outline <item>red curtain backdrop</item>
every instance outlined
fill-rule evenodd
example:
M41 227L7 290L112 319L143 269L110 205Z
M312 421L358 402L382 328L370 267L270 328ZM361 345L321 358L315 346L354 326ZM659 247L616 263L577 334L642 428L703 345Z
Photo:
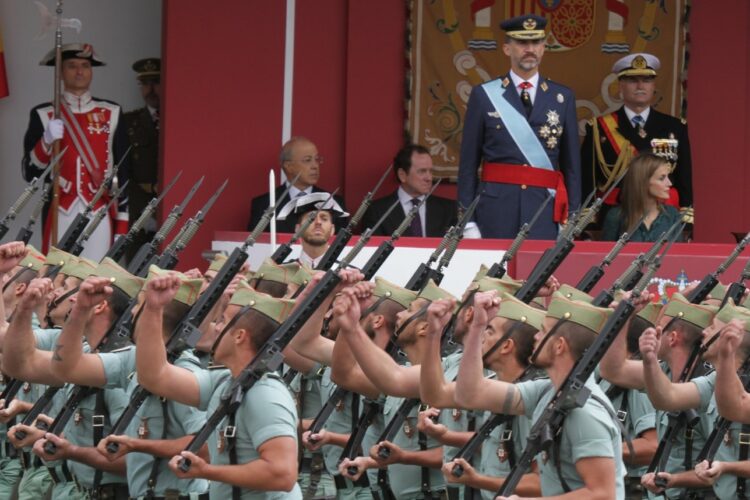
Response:
M4 49L2 39L2 33L0 30L0 99L9 95L9 90L7 80L6 68L5 64Z

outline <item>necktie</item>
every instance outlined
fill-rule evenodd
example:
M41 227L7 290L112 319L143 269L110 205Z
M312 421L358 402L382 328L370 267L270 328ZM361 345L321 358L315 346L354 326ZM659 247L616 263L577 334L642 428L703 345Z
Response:
M534 86L529 82L525 81L518 84L521 91L520 95L522 103L525 109L527 118L530 114L533 106L531 100L528 90Z
M641 138L645 138L647 134L644 129L645 119L640 115L635 115L632 119L633 126L638 130L638 134Z
M418 210L416 215L411 222L409 231L411 236L421 237L423 236L422 227L422 223L421 218ZM410 200L412 207L418 206L420 202L419 198L414 198Z

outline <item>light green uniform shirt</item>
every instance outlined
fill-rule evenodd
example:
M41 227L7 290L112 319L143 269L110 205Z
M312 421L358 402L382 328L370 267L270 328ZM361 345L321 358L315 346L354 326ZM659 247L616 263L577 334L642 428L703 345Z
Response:
M396 498L406 500L422 498L421 485L421 467L414 465L398 464L388 465L388 472L391 488ZM419 451L420 447L418 442L417 421L419 408L417 404L412 410L391 442L402 449L412 451ZM387 396L384 407L384 420L387 426L405 399ZM430 488L433 492L445 489L445 483L441 471L437 469L429 468ZM427 437L427 444L426 449L432 449L442 445L431 437ZM410 437L405 429L409 430Z
M125 432L129 437L160 440L171 440L197 433L206 421L205 411L169 400L164 405L159 397L150 394L141 406ZM114 352L99 354L104 367L106 383L106 388L125 388L129 399L138 384L135 374L135 347L131 346ZM153 491L155 496L164 497L167 490L177 491L181 494L208 492L208 481L201 479L178 479L167 466L169 459L159 458L155 487ZM151 475L155 457L149 454L133 452L126 455L127 477L130 496L135 497L145 496L149 491L148 480ZM200 369L198 359L189 351L184 351L173 364L191 371ZM163 432L166 418L166 434Z
M632 440L638 437L644 432L651 429L655 429L656 425L656 411L648 397L643 391L631 390L620 391L611 401L614 409L618 414L618 416L622 416L621 411L625 411L623 425L627 433L627 436ZM627 473L628 477L635 477L639 478L646 473L648 466L627 465ZM602 380L599 385L606 394L611 385L607 380ZM623 397L626 397L627 403L623 410Z
M236 436L235 446L238 464L243 464L260 458L257 449L269 439L284 436L291 437L297 443L297 415L295 403L287 386L277 377L267 374L245 393L243 400L235 415ZM211 416L219 405L221 395L230 387L231 383L228 370L204 370L194 372L199 383L201 405L207 404L207 414ZM301 500L302 496L299 486L296 482L291 492L242 490L241 495L242 500L274 500L278 499ZM223 435L227 425L226 418L208 440L211 463L217 465L230 465L230 460L226 445L219 450L219 434ZM232 486L224 483L210 482L210 498L223 499L232 499Z
M505 423L496 427L482 445L477 471L481 474L496 477L507 477L511 469L511 465L503 441L508 438L512 444L516 459L520 456L526 444L531 424L530 419L521 415L513 417L509 435L506 431L507 427ZM481 490L482 499L494 500L497 491ZM481 419L477 423L478 429L488 419L493 417L490 412L485 412Z
M626 472L622 459L622 438L619 427L613 420L612 414L593 398L589 397L584 406L570 411L564 421L559 437L559 458L562 475L573 492L585 486L574 466L578 460L591 457L613 458L615 466L615 488L617 500L624 500L625 496L623 478ZM523 401L526 414L535 423L542 414L555 393L555 388L549 380L541 379L516 384ZM563 495L565 491L559 477L553 456L541 452L537 457L539 469L542 494L546 496ZM606 397L591 376L585 386L606 403Z

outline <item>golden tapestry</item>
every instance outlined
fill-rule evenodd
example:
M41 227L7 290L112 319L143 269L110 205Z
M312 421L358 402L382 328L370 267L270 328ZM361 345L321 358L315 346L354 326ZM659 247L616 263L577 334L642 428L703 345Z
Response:
M464 116L471 87L504 75L509 70L509 61L502 51L504 35L498 24L507 18L530 13L548 18L546 48L540 69L542 75L569 87L575 92L580 135L587 119L618 109L622 102L618 94L617 77L610 71L615 61L630 52L649 52L661 60L654 106L663 112L677 116L684 115L687 18L690 0L410 0L408 53L409 59L408 134L412 141L424 145L430 150L435 166L435 176L456 179Z

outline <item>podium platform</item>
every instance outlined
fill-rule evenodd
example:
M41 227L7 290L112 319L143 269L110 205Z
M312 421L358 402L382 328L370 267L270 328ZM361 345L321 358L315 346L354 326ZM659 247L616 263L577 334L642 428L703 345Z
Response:
M654 279L650 291L670 296L680 282L700 281L708 272L713 272L732 251L736 245L723 244L674 243ZM455 295L460 296L482 263L489 265L500 260L513 241L488 239L474 240L465 239L461 243L449 266L444 271L444 279L441 286ZM426 261L439 242L438 238L423 238L403 237L396 241L394 251L377 274L397 284L404 285L419 264ZM591 266L599 264L615 242L576 241L574 249L554 275L562 282L575 285ZM518 279L525 279L544 250L553 246L554 241L525 241L508 267L509 274ZM628 243L607 270L592 294L610 285L641 252L645 252L652 244L646 243ZM217 231L214 236L211 249L229 253L247 238L248 233ZM249 253L250 269L256 269L264 259L272 253L269 234L264 232ZM720 282L727 283L737 280L750 257L748 248L720 278ZM373 237L354 260L353 265L359 267L365 263L385 237ZM278 234L277 242L287 242L292 235ZM299 254L300 248L297 244L288 258L293 260ZM358 240L358 236L354 236L347 247L347 252Z

